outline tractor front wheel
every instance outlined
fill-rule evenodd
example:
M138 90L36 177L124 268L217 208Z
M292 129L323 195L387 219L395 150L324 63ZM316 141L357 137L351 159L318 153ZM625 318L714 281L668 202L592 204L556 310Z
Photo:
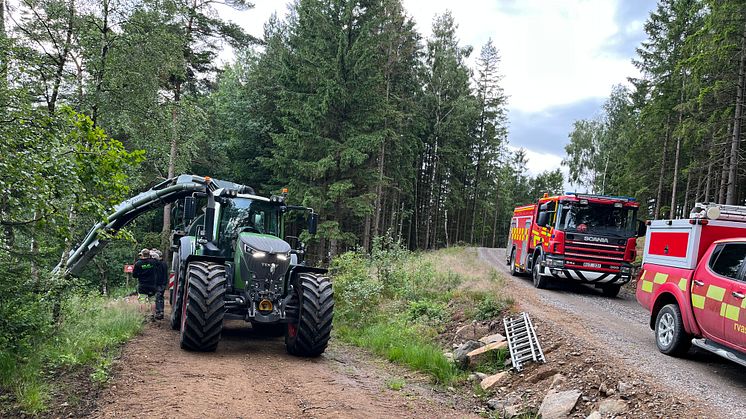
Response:
M329 278L309 273L300 273L294 288L296 295L294 303L298 306L297 311L298 315L297 322L288 322L285 340L287 352L293 355L309 357L316 357L322 354L326 348L331 335L334 304L332 283Z
M191 262L186 269L184 297L182 302L181 313L180 345L182 349L197 351L215 351L221 336L225 310L226 274L224 264L201 262Z

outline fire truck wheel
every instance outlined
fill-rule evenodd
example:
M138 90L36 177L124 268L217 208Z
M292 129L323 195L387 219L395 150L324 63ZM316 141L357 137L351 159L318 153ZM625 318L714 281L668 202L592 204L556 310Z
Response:
M661 353L672 355L683 355L688 351L691 345L691 340L684 328L682 316L678 305L674 304L668 304L661 309L656 318L656 324L655 329L656 343Z
M616 297L620 291L621 287L622 286L617 284L613 284L611 285L607 285L602 287L601 289L604 296L612 298Z
M518 272L515 265L515 250L514 248L511 252L509 264L510 268L510 274L513 276L518 276Z
M540 273L540 261L541 257L537 256L534 261L532 269L532 277L534 286L539 289L545 289L547 286L549 281L548 277L545 276Z

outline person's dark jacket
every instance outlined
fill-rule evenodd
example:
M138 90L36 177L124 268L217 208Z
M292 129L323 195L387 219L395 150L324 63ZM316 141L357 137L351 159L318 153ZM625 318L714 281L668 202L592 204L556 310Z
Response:
M162 260L156 262L158 265L156 285L165 289L168 285L169 268L167 263Z
M145 259L138 259L133 270L133 276L138 280L139 288L146 290L155 290L158 270L158 261L151 258Z

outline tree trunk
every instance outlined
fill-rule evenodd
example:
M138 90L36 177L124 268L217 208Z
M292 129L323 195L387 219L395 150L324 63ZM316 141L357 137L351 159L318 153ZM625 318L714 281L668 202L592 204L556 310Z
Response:
M676 144L672 185L671 206L671 218L677 218L678 213L677 200L677 189L679 166L681 143L681 134L678 134L676 140ZM683 103L684 99L685 83L686 81L685 76L682 80L682 87L680 95L680 100L679 104ZM680 106L678 113L678 126L681 126L683 118L683 111Z
M106 66L109 49L109 17L110 7L109 0L103 0L101 36L102 49L99 58L99 68L95 77L96 81L94 96L92 104L92 119L94 126L97 126L99 115L99 103L103 89L103 84L106 71Z
M167 176L169 180L175 176L175 169L179 139L179 124L180 114L179 110L180 104L180 84L177 84L174 93L174 102L172 110L172 134L170 144L170 149ZM161 235L161 246L165 261L170 259L171 210L171 204L165 204L163 212L163 225Z
M724 150L722 169L720 175L720 182L718 199L717 203L724 204L725 202L727 190L727 182L729 163L729 151L726 147Z
M736 200L738 156L740 141L742 117L744 84L746 81L746 23L741 38L741 54L739 66L739 72L735 104L730 152L730 161L728 167L728 180L727 187L726 204L733 205L737 204Z
M364 222L363 230L363 234L362 247L366 252L370 251L370 244L371 222L371 214L366 214Z
M660 215L661 204L663 192L663 181L665 172L665 168L668 142L670 133L670 117L667 117L666 126L666 134L664 138L664 142L661 155L661 161L660 174L658 182L656 200L654 214L654 219L659 219Z
M66 26L65 40L62 51L57 58L57 66L53 83L52 93L47 103L49 114L55 113L56 105L63 76L64 69L71 47L75 16L75 5L74 0L70 0L69 5L67 27Z
M500 184L498 180L495 189L495 203L493 221L492 248L496 248L496 242L497 224L499 209L499 190Z
M688 173L687 178L686 189L684 195L684 203L682 209L682 213L679 218L687 216L687 209L689 206L689 199L691 192L690 193L691 179L692 178L691 171L691 167Z

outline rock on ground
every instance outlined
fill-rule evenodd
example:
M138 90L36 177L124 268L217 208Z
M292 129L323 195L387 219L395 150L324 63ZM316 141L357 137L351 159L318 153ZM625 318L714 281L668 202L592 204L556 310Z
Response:
M581 394L579 390L568 390L570 391L555 392L551 392L546 395L539 409L539 415L544 419L557 419L566 418L574 408Z
M617 415L626 411L627 409L627 404L623 400L617 399L608 399L601 402L599 406L599 410L600 414L605 415Z

